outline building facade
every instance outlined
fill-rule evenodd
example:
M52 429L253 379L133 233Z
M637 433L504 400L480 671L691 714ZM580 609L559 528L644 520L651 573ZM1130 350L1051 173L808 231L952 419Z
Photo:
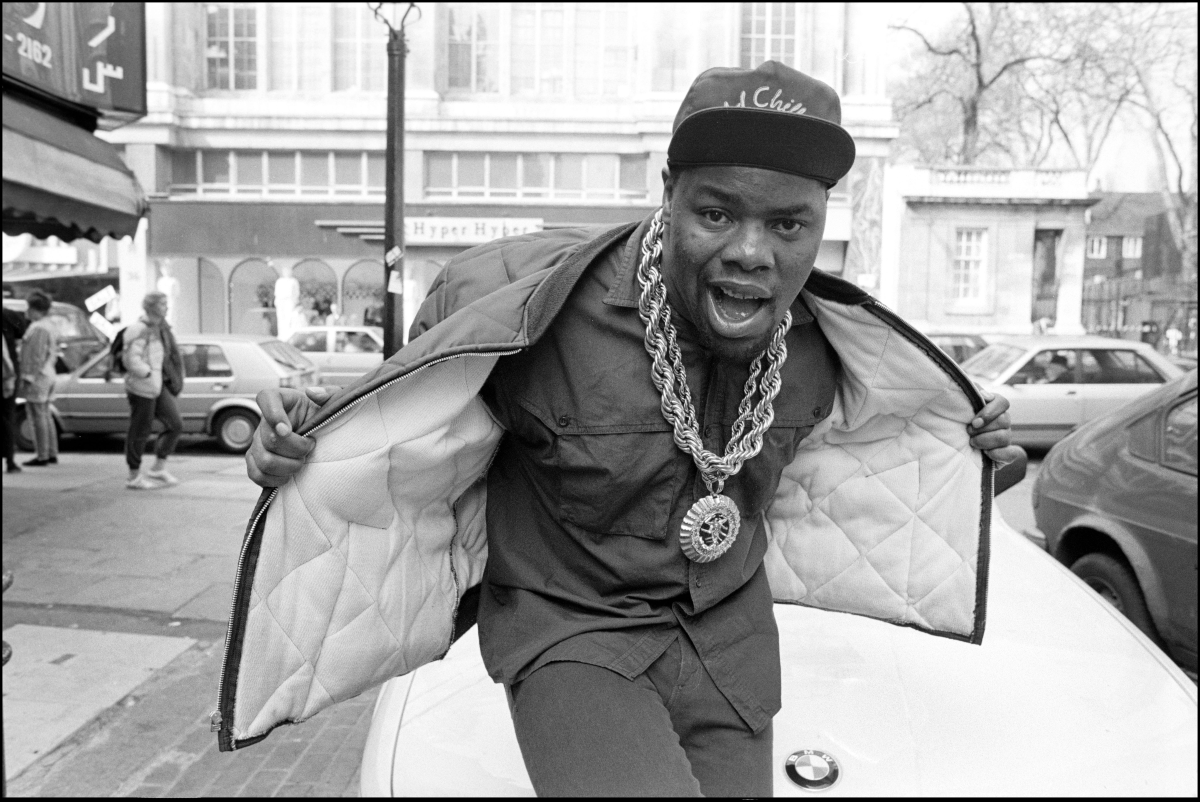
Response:
M884 16L870 3L497 3L429 3L407 27L404 177L406 232L404 310L410 320L433 277L451 255L504 234L582 224L609 225L643 218L659 204L672 119L691 80L706 68L781 60L830 84L842 95L844 123L859 147L855 169L833 192L819 266L871 288L880 285L884 170L889 141L896 135L880 63ZM311 320L379 323L384 293L382 252L386 118L386 29L365 3L147 3L148 116L111 135L151 196L144 272L122 276L123 297L133 298L164 279L178 290L176 322L181 331L261 331L271 323L274 281L288 270L300 281L303 306Z
M1064 170L1010 170L962 167L930 168L903 166L893 168L889 177L889 204L898 208L892 216L901 218L899 247L887 251L896 265L885 265L885 278L895 274L898 287L894 294L896 312L926 331L1026 334L1037 325L1063 333L1082 333L1081 310L1084 270L1085 210L1096 202L1087 196L1084 172Z

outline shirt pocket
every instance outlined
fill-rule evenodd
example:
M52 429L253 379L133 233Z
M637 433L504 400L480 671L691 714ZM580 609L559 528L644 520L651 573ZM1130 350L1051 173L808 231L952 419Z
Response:
M688 471L670 431L656 431L646 427L637 427L635 431L612 431L622 427L606 427L604 432L569 431L569 427L560 427L566 430L556 434L556 466L558 478L558 513L562 522L595 535L630 536L653 540L665 540L673 501Z

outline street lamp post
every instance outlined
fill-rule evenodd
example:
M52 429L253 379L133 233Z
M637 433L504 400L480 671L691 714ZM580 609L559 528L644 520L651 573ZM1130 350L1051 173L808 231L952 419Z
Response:
M404 35L406 19L413 10L421 11L411 1L401 18L399 27L394 27L381 11L383 3L368 3L377 18L387 26L389 33L387 48L388 60L388 76L387 101L384 263L384 357L389 357L401 348L404 342L404 197L403 193L405 62L407 51L407 43Z

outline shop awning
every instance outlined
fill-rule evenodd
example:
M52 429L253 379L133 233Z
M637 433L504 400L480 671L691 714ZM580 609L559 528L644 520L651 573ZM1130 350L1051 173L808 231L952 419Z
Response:
M118 238L134 234L149 206L140 186L113 146L82 129L5 94L3 100L3 232L12 235L27 232L38 238L56 236L66 241L84 238L97 242L106 236Z

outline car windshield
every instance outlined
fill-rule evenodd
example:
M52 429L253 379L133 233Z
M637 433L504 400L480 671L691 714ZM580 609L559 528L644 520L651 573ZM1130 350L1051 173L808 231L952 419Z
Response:
M1025 353L1025 349L1016 346L1004 344L994 344L988 346L966 360L961 366L964 372L988 381L993 381Z
M260 347L275 361L286 368L303 371L312 370L316 366L293 346L278 340L272 340L260 343Z

